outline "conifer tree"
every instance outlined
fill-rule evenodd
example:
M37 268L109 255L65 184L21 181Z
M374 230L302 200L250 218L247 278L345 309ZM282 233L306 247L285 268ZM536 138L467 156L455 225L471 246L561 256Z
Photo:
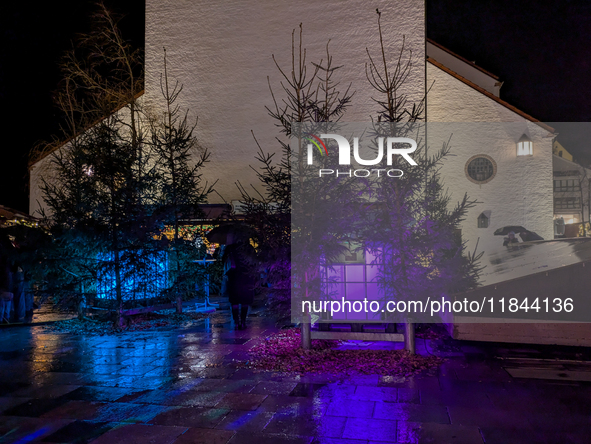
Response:
M129 266L145 269L148 265L143 254L150 249L148 240L153 230L150 205L153 194L154 178L140 123L141 110L137 98L143 86L143 59L141 53L124 40L118 25L119 19L101 4L93 18L95 27L91 33L79 37L76 45L64 57L61 64L63 79L56 96L56 103L64 117L61 128L63 134L52 142L38 147L32 156L39 156L52 152L49 168L42 180L42 190L49 213L44 215L53 232L55 244L63 244L54 269L57 285L62 287L67 275L85 281L113 275L117 323L123 304L123 282L129 282ZM136 293L145 284L136 278L138 285L129 291ZM65 139L69 142L62 146L59 141Z
M213 187L201 183L201 170L208 158L207 152L201 152L195 162L191 159L197 147L192 127L175 103L182 89L177 85L169 90L166 70L162 80L165 111L159 116L147 115L138 100L142 64L141 55L122 38L113 15L103 7L97 18L97 30L81 38L77 46L65 57L63 65L64 81L57 96L58 104L66 117L63 129L63 138L69 139L65 145L53 146L48 168L42 179L42 192L48 212L44 217L53 234L52 267L46 274L54 276L54 287L64 294L77 285L113 301L111 308L115 310L115 322L119 324L124 301L174 295L178 306L183 294L195 289L195 276L187 277L193 270L197 248L180 234L181 219L199 217L199 204L205 202ZM173 241L169 244L162 241L167 228L173 228Z
M275 161L274 154L267 154L260 146L257 158L260 167L255 169L263 190L252 192L239 184L245 208L246 222L255 227L259 262L255 273L266 272L270 285L271 303L280 307L284 312L288 311L288 297L292 296L291 302L308 297L320 297L321 289L319 271L321 261L336 256L343 251L342 243L348 235L348 228L339 222L346 220L342 214L352 208L341 203L349 197L355 182L349 180L325 181L322 187L318 188L318 182L308 180L314 173L304 162L306 140L304 130L318 133L329 132L343 115L353 95L349 87L342 91L335 75L342 66L334 66L328 42L326 49L326 59L316 63L308 64L302 41L303 33L300 24L299 41L296 46L295 30L292 34L291 71L284 70L276 61L277 68L282 78L279 100L270 85L274 106L266 109L283 136L277 138L281 148L281 160ZM309 331L310 321L305 313L302 319L303 347L310 348ZM322 208L322 212L308 219L303 213L313 205ZM326 165L335 161L334 156L323 160ZM311 195L319 199L314 202L305 202ZM290 281L295 275L297 283ZM294 229L294 219L298 220Z
M344 250L346 244L361 243L360 250L374 254L380 269L378 280L384 300L395 300L407 295L447 294L475 286L478 274L477 257L464 253L464 244L456 237L456 231L468 208L473 204L466 196L453 207L441 181L439 167L451 148L447 143L430 155L423 139L419 138L421 147L413 154L419 164L411 169L405 168L404 180L317 180L318 166L311 171L304 161L305 143L302 131L313 133L338 133L338 121L352 98L348 88L342 95L331 77L338 68L332 67L332 59L327 54L327 68L317 63L312 77L306 77L305 53L300 40L299 55L292 44L292 72L285 73L278 67L283 77L283 97L278 101L273 93L275 108L268 111L283 134L291 137L289 143L281 140L282 158L278 163L260 147L257 159L261 165L257 172L264 191L259 194L249 192L241 187L248 222L258 227L260 251L269 250L261 263L269 270L283 263L277 281L287 283L282 286L285 297L290 286L296 301L311 294L323 298L318 269L328 268ZM378 30L380 38L380 62L375 61L368 49L367 78L378 94L374 99L378 106L373 136L402 135L409 136L419 128L424 115L424 98L415 102L404 93L414 60L403 44L394 62L390 63L384 47L380 18L378 10ZM334 156L328 155L318 160L321 168L337 169L339 165ZM287 267L298 282L288 282ZM288 240L291 244L291 258L286 247ZM309 346L309 338L303 338L304 347ZM364 207L364 212L354 211Z
M160 85L165 107L164 113L151 124L151 140L158 177L158 196L157 200L161 222L172 229L172 240L169 251L169 285L167 292L173 295L177 306L177 313L182 312L182 299L183 295L194 291L195 287L204 277L201 269L194 264L199 254L195 245L195 240L182 232L182 220L201 219L205 216L199 205L205 203L215 184L202 183L201 172L209 158L209 151L199 148L194 132L197 123L190 125L187 112L183 113L176 103L183 87L177 83L170 85L167 68L166 51L164 51L164 72L161 77Z
M411 166L400 156L395 159L393 166L404 170L404 176L395 180L379 179L372 182L370 191L376 201L368 215L371 221L363 235L366 245L375 257L379 270L378 280L384 301L413 299L426 301L428 297L448 296L455 292L473 288L477 283L479 268L477 264L479 257L465 252L465 245L456 234L466 213L474 204L466 194L454 206L445 190L439 170L451 148L449 141L443 142L441 148L429 152L424 121L424 98L417 102L410 99L404 89L414 62L412 52L406 49L403 44L393 64L387 62L391 59L384 49L381 24L381 13L377 10L380 41L379 62L367 51L369 59L366 70L368 80L378 95L374 100L378 106L376 123L374 127L375 137L411 137L418 141L418 148L412 155L417 165ZM411 317L403 317L389 321L407 321L407 340L415 336Z

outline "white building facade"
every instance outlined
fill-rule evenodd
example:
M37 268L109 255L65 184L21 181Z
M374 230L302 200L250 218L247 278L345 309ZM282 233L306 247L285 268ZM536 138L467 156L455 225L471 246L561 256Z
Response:
M460 200L465 192L479 203L469 212L462 228L462 234L470 249L496 249L502 244L502 238L493 236L495 229L510 225L521 225L547 239L553 237L552 168L552 130L499 99L501 83L499 79L433 42L426 41L424 0L386 1L332 0L321 2L306 0L301 2L244 0L227 2L146 0L146 52L144 105L157 112L161 105L160 78L163 71L163 48L166 48L169 77L184 86L178 103L193 119L198 117L197 134L200 145L210 150L211 158L204 171L204 179L211 183L217 181L216 190L222 197L211 197L211 203L230 202L241 198L236 181L248 186L257 182L253 169L257 147L251 130L265 151L279 151L278 130L265 107L273 107L269 84L277 94L283 79L274 61L287 72L291 71L292 30L298 46L299 24L303 23L303 44L308 62L326 61L326 45L329 40L334 65L343 66L336 74L344 90L350 84L355 96L343 121L364 122L376 115L375 93L366 77L367 49L375 59L380 60L376 7L381 11L383 36L387 54L393 64L402 45L412 53L413 65L404 87L410 101L419 101L427 94L426 119L431 122L510 122L513 126L504 134L486 132L476 140L465 133L457 134L452 144L452 153L442 169L442 178L453 199ZM30 172L30 213L34 213L44 206L40 190L41 180L48 162L47 157L33 166ZM484 180L471 180L468 170L469 161L479 158L489 159L494 168L493 176ZM516 156L516 143L525 133L533 143L532 155ZM480 228L478 220L481 215L488 217L488 226Z
M429 92L427 96L427 122L448 122L451 128L458 127L451 140L451 155L446 159L441 172L445 184L448 188L453 201L458 201L465 193L478 203L470 209L462 226L462 238L468 242L468 249L473 251L478 242L478 251L489 252L501 248L503 237L494 236L495 230L507 226L520 226L537 233L545 239L553 239L552 156L553 129L498 98L500 81L492 75L457 56L428 42L426 70ZM479 162L486 163L492 171L482 177L470 177L470 167ZM518 143L524 135L531 141L531 152L519 152ZM447 66L437 60L434 55L446 61ZM452 66L462 74L450 69L447 65Z

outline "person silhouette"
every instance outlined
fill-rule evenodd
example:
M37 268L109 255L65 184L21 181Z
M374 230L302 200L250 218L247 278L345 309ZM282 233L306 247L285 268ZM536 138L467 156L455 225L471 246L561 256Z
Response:
M511 244L515 244L519 243L519 241L516 236L515 234L516 233L512 231L510 232L509 232L507 237L504 238L503 246L510 246Z
M232 312L235 328L241 330L246 328L246 322L249 306L253 303L256 281L249 269L248 264L249 259L254 258L255 251L249 241L244 239L239 238L230 232L227 237L225 247L222 256L225 282L223 296L227 296L232 307Z

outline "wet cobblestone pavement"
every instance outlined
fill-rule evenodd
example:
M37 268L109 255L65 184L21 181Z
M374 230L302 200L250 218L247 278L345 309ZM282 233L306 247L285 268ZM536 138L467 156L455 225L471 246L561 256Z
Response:
M11 320L10 324L4 323L0 324L0 334L3 328L11 328L17 326L25 326L46 324L58 321L73 319L77 317L76 313L66 312L58 312L55 308L48 304L44 304L39 309L35 309L33 316L24 319L20 321Z
M456 343L444 348L436 341L418 340L419 353L435 353L447 359L437 371L406 378L376 376L343 377L323 374L301 376L254 372L237 368L235 359L245 359L248 349L276 329L270 321L253 316L246 331L232 331L228 315L221 313L190 328L128 333L111 336L77 336L44 332L43 326L0 330L0 443L43 442L47 443L140 444L244 444L297 444L452 443L456 444L591 443L591 385L584 381L591 371L578 360L545 361L550 349L506 347L474 343ZM530 369L547 371L546 380L511 376L506 367L514 366L513 374L528 375ZM574 351L559 349L560 358L571 358ZM397 345L375 344L384 347L401 347Z

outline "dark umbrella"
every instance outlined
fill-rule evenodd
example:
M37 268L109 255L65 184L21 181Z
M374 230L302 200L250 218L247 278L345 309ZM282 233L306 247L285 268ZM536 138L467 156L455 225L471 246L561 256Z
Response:
M493 235L508 235L510 232L519 233L527 231L524 227L520 226L506 226L496 230Z
M240 239L247 238L248 236L248 228L243 224L225 224L214 228L206 234L206 238L210 243L221 244L227 245L228 239L228 235L232 234L234 238L234 242Z

